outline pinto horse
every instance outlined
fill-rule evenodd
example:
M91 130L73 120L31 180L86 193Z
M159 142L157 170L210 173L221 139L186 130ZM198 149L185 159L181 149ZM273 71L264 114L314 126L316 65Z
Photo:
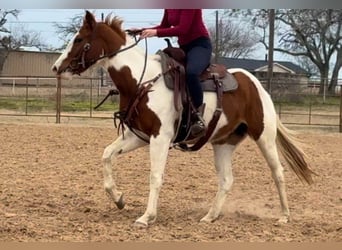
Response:
M120 136L111 144L105 148L102 158L104 170L104 188L110 199L114 201L119 209L124 208L123 194L118 189L112 176L112 163L118 155L129 152L143 146L149 145L150 153L150 188L147 206L145 213L135 221L135 225L146 227L156 221L158 199L163 180L163 176L169 150L175 135L175 124L181 115L181 111L176 109L173 102L173 91L166 87L159 55L146 55L145 51L137 45L138 41L130 34L121 28L122 20L116 17L107 16L105 21L98 22L90 12L86 11L82 26L70 42L65 50L52 67L58 78L69 79L74 75L79 75L93 65L100 65L106 69L118 89L120 96L119 110L123 111L127 110L129 103L136 97L138 89L146 82L150 82L150 89L139 99L135 108L137 112L130 124L132 129L124 128L124 134ZM232 154L242 140L248 136L254 140L260 149L270 168L279 194L282 213L279 222L289 222L290 216L282 165L279 159L278 148L293 171L301 180L311 184L313 172L309 168L303 151L300 147L293 133L282 125L276 114L273 102L258 80L251 74L245 70L237 68L228 70L235 78L238 83L238 88L234 91L223 93L221 104L223 112L208 142L212 145L214 153L214 161L219 183L218 190L208 213L202 218L200 222L212 222L218 219L227 194L233 183L232 164ZM206 107L204 113L204 120L209 122L215 111L218 96L212 92L204 92L204 100Z

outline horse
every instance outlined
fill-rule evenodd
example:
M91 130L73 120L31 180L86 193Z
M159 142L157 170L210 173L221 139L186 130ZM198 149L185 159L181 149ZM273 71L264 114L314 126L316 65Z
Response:
M94 65L101 66L107 70L120 95L119 110L123 112L128 110L130 104L135 101L134 115L130 122L130 130L123 124L122 133L109 145L105 148L102 157L105 193L116 205L119 210L124 208L123 192L119 191L112 174L114 161L117 156L148 145L150 160L149 195L145 213L134 221L134 225L141 227L148 227L156 221L158 200L163 181L163 176L169 150L173 148L173 141L176 131L175 126L182 112L176 109L174 104L173 91L165 86L165 75L162 71L160 55L146 53L143 48L136 45L141 41L137 37L122 29L123 20L116 16L108 15L104 21L97 21L95 16L87 10L81 27L71 40L64 51L52 66L53 71L58 79L70 79L75 75L79 75ZM211 144L214 152L214 162L218 180L218 189L216 195L208 212L199 222L210 223L218 219L228 192L233 184L232 163L232 153L245 138L249 137L256 142L269 167L278 192L281 208L281 214L278 223L286 223L290 221L290 214L282 165L280 161L279 151L290 167L300 180L309 184L313 183L313 172L310 168L309 164L295 131L289 129L284 126L277 115L271 98L257 78L249 72L240 68L232 68L227 70L236 80L239 86L235 91L223 92L221 101L222 113L207 143ZM218 98L216 94L211 92L204 92L204 100L206 107L203 115L207 124L215 112ZM149 85L148 89L142 93L137 91L142 88L146 89L145 85Z

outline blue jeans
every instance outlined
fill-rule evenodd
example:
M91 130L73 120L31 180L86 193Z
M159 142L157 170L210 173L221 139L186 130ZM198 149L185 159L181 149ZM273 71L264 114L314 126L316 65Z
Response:
M200 74L209 66L212 54L212 45L210 39L206 37L200 37L189 43L185 45L179 46L184 50L186 54L186 80L187 84L193 104L197 108L203 104L203 92L202 88L200 84Z

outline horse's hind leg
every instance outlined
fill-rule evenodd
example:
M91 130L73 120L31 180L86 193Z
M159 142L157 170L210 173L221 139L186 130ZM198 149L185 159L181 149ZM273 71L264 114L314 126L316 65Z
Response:
M212 222L216 220L219 216L223 205L225 201L227 193L231 187L233 182L233 178L231 162L232 153L237 146L225 144L223 145L213 145L215 162L215 166L218 177L218 190L216 196L212 205L207 215L201 219L201 222Z
M122 193L118 191L114 180L112 176L112 159L120 154L129 152L147 144L141 140L134 135L130 131L126 131L124 137L120 136L111 144L105 148L102 158L103 165L104 185L105 190L108 195L115 203L119 209L124 209L124 203Z
M259 139L257 143L267 162L272 172L272 176L275 182L279 195L282 211L282 216L279 220L279 222L284 223L288 222L290 218L290 214L288 204L286 192L285 181L283 172L283 168L279 159L276 142L276 131L269 128L268 131L264 131L264 132Z

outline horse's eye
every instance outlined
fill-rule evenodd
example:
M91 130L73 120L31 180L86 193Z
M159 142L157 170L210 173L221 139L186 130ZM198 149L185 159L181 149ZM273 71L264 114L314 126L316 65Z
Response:
M75 38L74 43L78 43L82 42L83 39L81 38Z

